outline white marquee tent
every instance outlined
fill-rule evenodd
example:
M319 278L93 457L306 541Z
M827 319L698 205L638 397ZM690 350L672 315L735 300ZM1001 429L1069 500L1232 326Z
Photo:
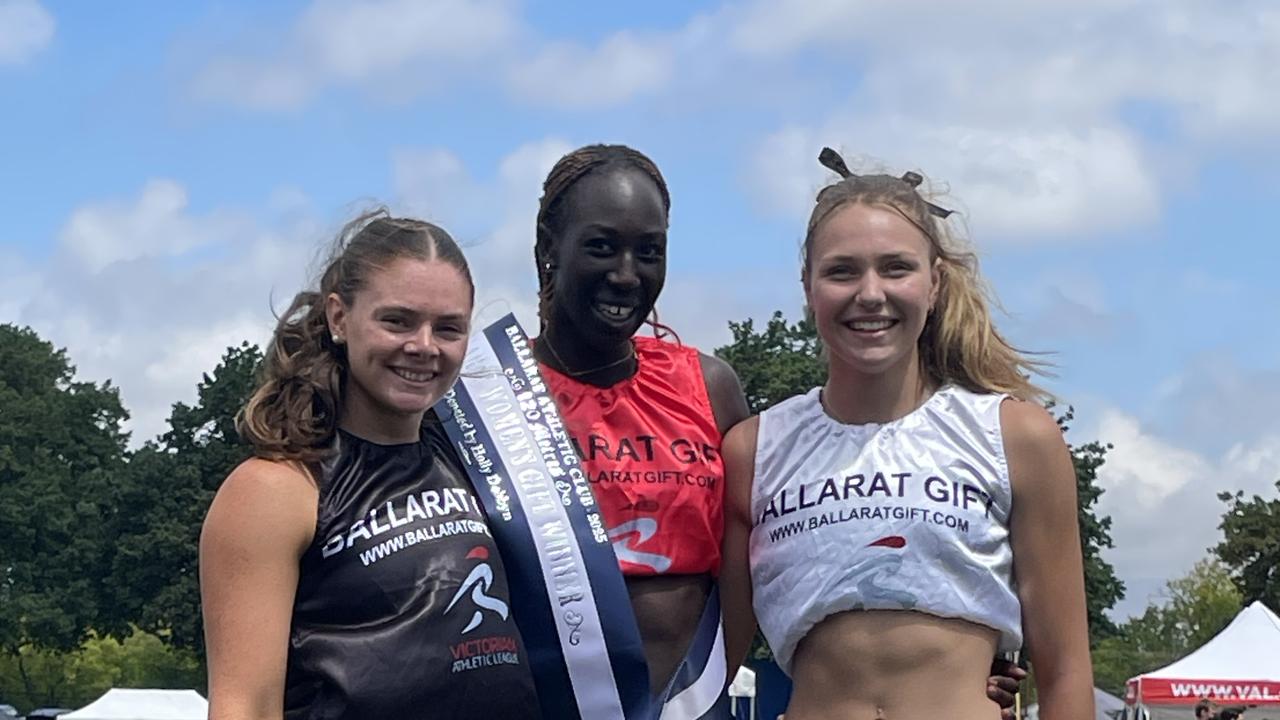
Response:
M1226 628L1204 645L1170 665L1128 680L1125 701L1131 707L1126 717L1142 717L1141 708L1153 720L1168 718L1188 719L1193 706L1202 698L1207 698L1224 707L1249 706L1247 720L1280 720L1280 617L1260 602L1254 602L1239 613Z
M208 713L208 703L196 690L111 689L95 701L80 709L59 716L59 720L206 720Z
M1095 705L1095 720L1116 720L1122 715L1126 705L1123 700L1095 687L1094 691ZM1039 714L1038 703L1027 706L1025 720L1039 720Z

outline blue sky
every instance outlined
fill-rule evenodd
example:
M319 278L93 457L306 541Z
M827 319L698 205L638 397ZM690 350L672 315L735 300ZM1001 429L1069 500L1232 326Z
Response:
M0 0L0 319L30 326L69 352L84 378L116 381L131 412L135 443L160 433L172 401L193 399L195 383L229 344L266 338L271 313L305 282L318 250L344 219L375 201L440 222L468 244L486 314L509 308L533 323L532 227L541 178L561 152L591 141L626 142L652 155L667 176L673 197L670 276L660 309L687 341L709 349L728 340L727 321L799 310L797 251L812 194L827 179L815 156L828 143L869 169L920 170L947 192L938 203L959 209L1007 314L1000 324L1020 346L1052 352L1058 375L1048 383L1078 414L1070 439L1116 444L1101 477L1118 547L1108 555L1132 590L1118 613L1138 612L1166 580L1186 571L1218 537L1219 489L1267 493L1280 474L1280 290L1271 278L1280 259L1274 217L1280 194L1280 12L1265 0L1220 4L1190 0L978 1L951 15L941 3L834 1L654 2L635 12L615 4L440 0L87 4Z

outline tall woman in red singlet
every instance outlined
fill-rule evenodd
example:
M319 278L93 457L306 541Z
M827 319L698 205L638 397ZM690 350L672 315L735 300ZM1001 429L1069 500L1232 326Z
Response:
M651 313L665 281L669 195L662 174L648 157L626 146L591 145L564 156L547 177L538 217L536 250L542 327L534 352L577 446L606 520L631 595L655 692L664 687L686 652L718 570L722 532L723 465L718 451L724 432L749 414L737 377L727 363L672 340L635 336ZM733 646L730 657L740 657L746 648Z

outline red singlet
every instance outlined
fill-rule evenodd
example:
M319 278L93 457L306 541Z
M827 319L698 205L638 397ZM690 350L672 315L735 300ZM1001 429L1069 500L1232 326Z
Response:
M581 383L541 364L541 370L576 446L599 503L624 575L691 574L718 574L723 523L723 462L720 455L721 438L709 399L697 350L650 337L635 337L634 341L638 362L637 375L605 389Z

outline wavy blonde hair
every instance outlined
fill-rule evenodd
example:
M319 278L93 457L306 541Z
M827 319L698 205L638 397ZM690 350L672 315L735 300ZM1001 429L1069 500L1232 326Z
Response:
M458 245L443 228L420 220L392 217L384 207L361 214L339 231L316 289L299 293L280 317L259 370L258 385L236 419L237 431L254 449L255 455L269 459L306 462L317 461L330 454L347 374L346 347L335 342L325 314L325 298L335 293L349 306L373 273L404 257L445 262L459 271L475 293L468 266Z
M807 284L810 267L809 259L815 235L837 209L853 204L887 208L901 215L922 233L930 245L931 260L936 262L939 273L939 289L934 311L929 315L918 342L922 371L934 384L955 384L975 392L1005 393L1024 400L1049 400L1053 395L1029 380L1033 374L1048 376L1048 364L1011 345L995 328L990 310L995 298L979 271L977 256L963 239L941 218L950 213L929 202L916 188L922 178L912 172L901 178L885 174L857 175L847 172L841 159L836 165L823 161L845 177L824 187L819 193L809 220L802 253L803 275Z

